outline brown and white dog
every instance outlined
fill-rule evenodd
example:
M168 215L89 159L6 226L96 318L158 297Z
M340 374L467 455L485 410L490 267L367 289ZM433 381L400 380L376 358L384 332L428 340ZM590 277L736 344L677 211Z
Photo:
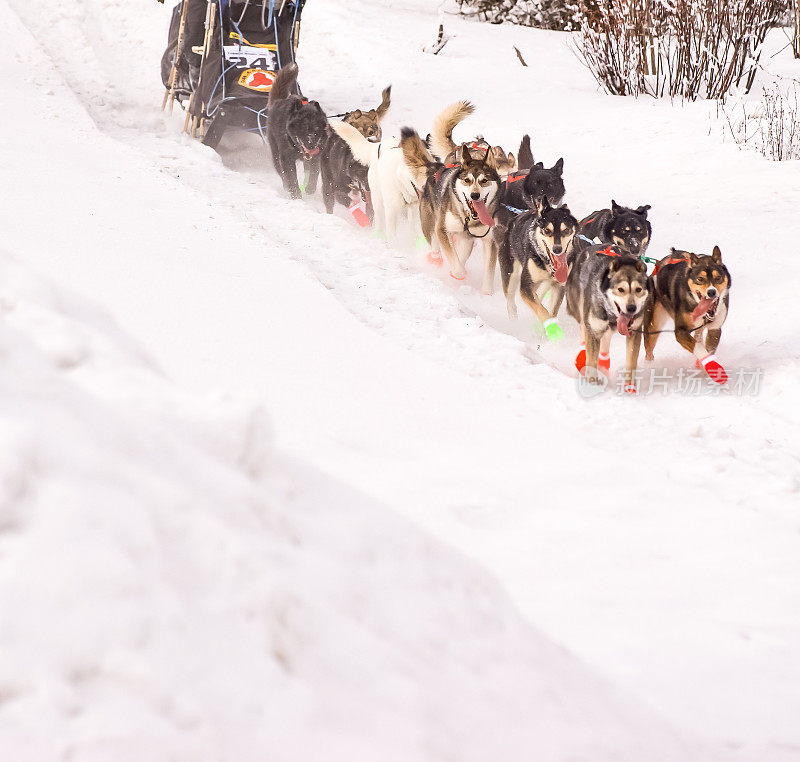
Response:
M660 332L668 317L674 320L675 336L679 344L695 356L698 367L702 367L713 381L720 384L726 383L727 375L723 367L716 359L714 354L721 340L721 330L728 313L731 276L723 261L719 247L715 246L711 255L701 255L672 248L669 256L657 263L653 276L655 286L656 302L648 332L645 337L646 359L654 359L653 351Z
M429 260L440 263L442 252L449 263L451 277L461 281L466 277L465 264L473 249L476 240L484 239L485 265L483 287L484 293L492 293L497 257L497 246L491 233L501 180L496 170L487 160L486 156L475 160L467 147L463 147L460 161L446 165L433 159L425 144L416 131L403 127L400 142L404 158L417 188L421 189L420 202L420 218L423 234L431 247Z

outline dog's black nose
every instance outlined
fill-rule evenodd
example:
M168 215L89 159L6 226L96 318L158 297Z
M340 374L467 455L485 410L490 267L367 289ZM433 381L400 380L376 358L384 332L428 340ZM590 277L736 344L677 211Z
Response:
M630 304L628 305L627 306L627 312L631 314L632 314L636 313L637 309L636 305L634 304Z
M475 192L471 193L471 198L474 200L479 200L480 198L480 193L478 192Z
M714 288L709 288L707 291L707 297L712 299L716 297L717 293L716 289Z
M554 245L552 249L552 250L555 255L559 255L563 252L563 247L560 245Z

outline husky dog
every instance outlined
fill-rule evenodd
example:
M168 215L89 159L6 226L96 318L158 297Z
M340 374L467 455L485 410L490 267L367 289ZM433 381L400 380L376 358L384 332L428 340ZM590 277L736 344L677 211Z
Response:
M546 169L541 162L535 163L528 169L521 168L507 176L501 187L497 217L498 224L494 231L495 237L501 239L505 236L506 228L513 218L522 211L536 211L545 199L551 207L555 207L562 203L565 193L565 188L562 177L564 161L561 157L552 168ZM526 135L519 150L524 151ZM530 161L534 161L531 154Z
M596 239L605 244L612 244L618 247L631 256L638 257L644 254L650 241L652 229L646 215L651 205L646 205L633 209L621 206L612 200L611 208L596 211L581 221L580 234L591 240Z
M507 153L499 146L493 146L480 136L468 143L458 146L452 139L453 129L462 121L474 112L474 107L469 101L459 101L447 107L436 117L429 139L431 151L442 160L444 165L462 163L464 157L463 153L466 149L473 160L485 160L502 178L516 169L516 159L512 153Z
M563 332L556 322L556 317L562 301L569 272L569 255L573 238L577 231L578 221L570 212L567 206L552 208L545 197L538 212L525 212L514 218L503 241L499 247L499 260L501 276L509 317L517 318L516 295L517 291L542 323L549 341L557 341L563 337ZM552 312L546 309L537 294L541 286L547 286L557 294Z
M349 146L356 161L368 168L367 175L371 201L374 212L374 226L376 230L385 234L390 241L396 237L398 220L405 212L412 221L418 220L419 195L410 170L405 163L402 151L397 140L384 140L379 143L370 142L353 126L344 122L331 123L332 130ZM433 163L433 157L428 153L429 160Z
M302 158L305 168L309 173L309 180L306 191L312 195L315 191L320 169L319 155L329 135L327 118L317 101L309 101L290 93L297 79L298 69L297 64L293 62L278 72L268 98L268 120L267 137L275 167L282 180L285 189L295 200L301 197L297 175L296 162Z
M321 153L321 172L323 199L327 213L332 214L335 202L349 207L354 196L369 201L369 189L366 166L356 161L348 144L336 133L331 131ZM344 121L357 129L369 142L378 143L382 138L381 122L387 113L391 103L391 87L387 87L382 94L382 102L377 108L365 112L357 109L346 115ZM367 203L369 213L371 204Z
M440 262L443 251L450 266L450 276L460 281L466 277L465 264L472 251L476 239L485 238L485 269L483 283L483 293L492 293L497 253L496 243L490 234L495 222L493 216L496 207L500 181L497 171L490 165L485 157L479 160L474 159L465 145L462 154L462 162L448 166L432 160L430 154L420 136L409 127L401 130L401 146L406 163L411 170L415 185L423 188L420 200L420 217L423 233L432 249L428 259Z
M353 126L367 138L370 142L379 143L382 138L382 132L381 123L390 108L391 102L391 85L382 90L382 100L380 105L376 108L365 112L357 109L347 114L342 120Z
M695 355L697 366L703 368L711 379L720 384L726 383L727 375L723 367L716 359L714 354L721 340L721 330L728 313L731 276L722 261L722 253L716 245L710 257L672 248L669 256L658 262L653 274L656 302L648 332L645 337L646 358L652 361L654 348L661 329L669 316L674 322L676 339L681 346Z
M646 264L618 248L601 244L584 248L578 253L568 279L566 291L568 313L579 323L585 348L579 354L575 364L579 371L584 371L587 382L595 384L599 382L598 367L605 370L610 367L609 352L612 335L617 332L626 337L625 392L636 393L635 374L642 335L642 326L648 324L652 312L653 286L646 272Z

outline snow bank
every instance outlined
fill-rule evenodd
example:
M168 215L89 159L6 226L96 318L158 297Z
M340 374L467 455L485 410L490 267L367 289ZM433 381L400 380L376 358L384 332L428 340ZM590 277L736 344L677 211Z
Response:
M482 572L363 496L272 450L264 410L246 403L192 398L178 392L101 311L33 276L5 253L0 258L0 339L4 370L0 384L0 642L0 742L5 759L139 760L212 759L349 760L481 760L516 757L527 747L536 760L705 759L656 720L522 622L499 587Z

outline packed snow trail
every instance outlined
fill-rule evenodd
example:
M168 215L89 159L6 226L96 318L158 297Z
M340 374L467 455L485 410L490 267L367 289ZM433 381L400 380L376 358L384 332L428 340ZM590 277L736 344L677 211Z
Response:
M582 401L567 373L575 346L573 325L561 347L541 349L532 365L518 340L529 327L508 325L502 298L483 299L468 287L456 289L406 249L388 249L338 219L320 214L317 199L301 205L284 200L262 149L226 147L223 165L212 152L179 136L179 121L160 117L157 68L168 17L161 7L134 11L124 3L92 3L47 10L45 2L11 3L31 24L43 49L58 52L54 74L18 61L20 119L4 149L20 204L4 227L27 260L105 306L175 380L189 387L263 395L272 414L278 445L403 512L478 560L498 576L530 621L682 728L697 733L736 758L792 759L799 744L798 571L797 344L792 311L798 264L790 254L798 229L788 225L800 188L797 167L773 165L708 139L702 109L601 97L564 45L564 35L463 24L442 55L434 58L416 52L427 31L418 13L384 5L316 3L306 10L300 59L302 84L332 112L372 102L390 81L394 86L388 129L409 123L425 130L440 107L460 97L474 98L480 111L463 129L482 132L514 150L522 132L532 132L537 159L566 158L568 201L577 214L617 201L654 204L652 254L673 244L701 250L719 242L733 273L732 307L720 350L730 367L763 367L763 392L754 398L668 396ZM59 177L43 184L54 163L99 178L96 188ZM687 361L670 336L659 343L660 363L673 370ZM523 72L508 48L513 40L533 60L559 62ZM493 50L491 76L468 65L475 46ZM536 100L559 96L570 103L542 122ZM763 251L777 259L782 277L765 283ZM753 251L752 221L758 221L759 251Z

